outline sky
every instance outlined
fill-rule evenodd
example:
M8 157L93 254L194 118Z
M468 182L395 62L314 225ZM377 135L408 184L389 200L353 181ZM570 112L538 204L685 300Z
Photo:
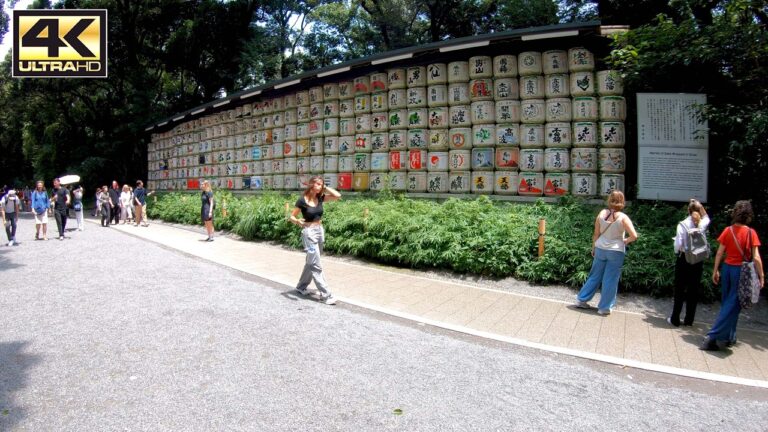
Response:
M7 53L12 47L12 40L13 20L11 19L10 22L10 27L8 33L5 34L3 38L2 44L0 44L0 60L4 59ZM26 9L32 2L32 0L21 0L16 3L13 9ZM7 0L5 3L5 11L10 18L12 18L11 13L11 7L10 9Z

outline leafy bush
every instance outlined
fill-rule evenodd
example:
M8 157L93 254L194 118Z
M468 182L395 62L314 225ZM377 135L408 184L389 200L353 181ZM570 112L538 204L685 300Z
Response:
M587 204L574 198L565 198L555 205L538 202L531 204L500 202L481 196L473 200L449 199L443 202L406 199L398 195L387 194L379 197L352 197L326 206L324 220L327 236L325 251L354 256L392 265L416 268L441 268L463 273L500 277L510 276L536 283L578 286L586 280L592 261L590 250L595 215L601 207ZM629 247L622 277L622 290L661 296L672 295L675 258L671 242L677 222L685 217L684 207L658 203L638 202L626 209L640 234L640 239ZM247 240L270 240L296 248L301 246L299 229L286 222L285 203L291 209L299 194L285 195L272 192L254 196L234 196L230 193L216 191L215 222L216 229L232 231ZM185 224L200 224L200 201L197 196L183 193L161 194L156 203L149 203L149 217ZM546 219L545 255L538 260L538 220ZM715 299L716 288L705 282L705 299ZM705 266L704 282L709 281L711 267ZM221 216L225 201L228 214L226 218Z

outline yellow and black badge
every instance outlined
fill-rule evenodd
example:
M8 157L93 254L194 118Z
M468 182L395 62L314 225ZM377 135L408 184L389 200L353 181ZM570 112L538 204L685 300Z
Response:
M13 10L14 31L13 36L13 56L12 77L61 78L107 78L107 10Z

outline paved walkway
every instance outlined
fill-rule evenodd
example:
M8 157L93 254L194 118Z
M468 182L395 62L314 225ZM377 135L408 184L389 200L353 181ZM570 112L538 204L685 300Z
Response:
M323 265L329 284L340 301L424 323L493 339L616 364L698 378L768 388L768 334L760 331L739 329L739 342L733 349L716 352L698 351L698 346L707 328L706 322L692 327L671 328L662 316L653 316L616 310L608 317L598 316L595 311L576 310L567 303L408 275L379 266L375 267L348 263L324 256ZM114 228L124 232L219 264L291 287L295 286L304 262L304 253L261 243L236 240L221 236L211 243L202 242L204 233L154 222L148 229L121 225Z

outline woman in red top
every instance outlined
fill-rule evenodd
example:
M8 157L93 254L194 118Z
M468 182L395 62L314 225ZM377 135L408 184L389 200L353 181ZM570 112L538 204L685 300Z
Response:
M753 220L753 211L750 201L739 201L735 204L732 214L732 220L733 224L725 229L718 238L719 246L715 259L712 279L715 284L721 283L722 298L720 311L716 320L699 349L710 351L720 350L720 343L729 347L736 343L736 330L739 314L741 309L738 298L738 286L743 258L742 252L747 259L753 258L761 287L764 287L764 273L761 258L759 252L760 241L754 229L747 226ZM725 256L724 265L720 266Z

